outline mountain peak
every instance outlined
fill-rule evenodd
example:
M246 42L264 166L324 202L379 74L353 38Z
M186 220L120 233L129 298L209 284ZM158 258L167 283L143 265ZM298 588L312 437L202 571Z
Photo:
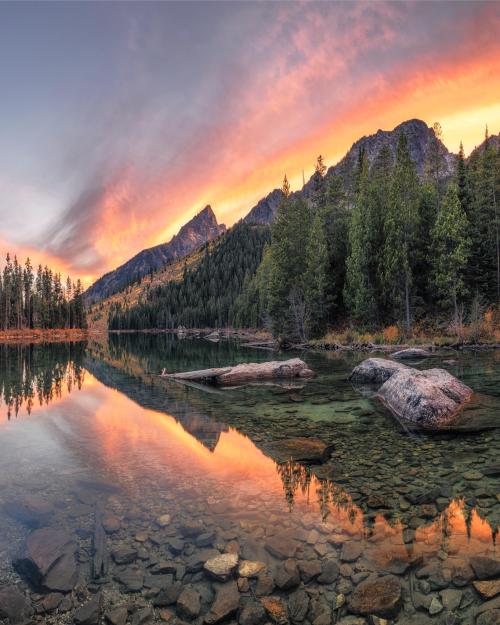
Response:
M225 225L219 225L211 206L207 205L188 222L182 226L178 233L168 242L141 251L128 261L114 270L106 274L98 280L86 291L85 297L88 302L94 303L120 290L124 289L127 285L175 260L183 257L226 231Z

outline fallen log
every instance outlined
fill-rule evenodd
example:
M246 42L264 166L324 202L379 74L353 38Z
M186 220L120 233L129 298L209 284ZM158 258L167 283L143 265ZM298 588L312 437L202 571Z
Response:
M306 378L314 376L313 372L301 359L296 358L283 361L271 361L260 363L246 363L237 365L230 367L206 369L197 371L174 373L168 373L164 370L161 376L180 381L206 382L222 386L233 386L256 381L289 378Z

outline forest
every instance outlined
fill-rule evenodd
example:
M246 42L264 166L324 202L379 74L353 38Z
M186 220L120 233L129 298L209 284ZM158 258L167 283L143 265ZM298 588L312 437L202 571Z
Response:
M184 269L182 281L171 281L153 288L148 287L142 300L135 306L127 309L116 303L111 307L109 317L109 330L158 328L165 329L181 327L222 327L247 325L249 318L241 309L239 297L249 280L255 273L261 261L265 245L270 243L270 232L267 226L253 226L240 222L227 233L223 235L216 246L212 250L210 244L205 244L203 256L199 264L193 269Z
M35 274L29 258L21 266L16 257L12 259L8 253L3 270L0 274L0 330L49 329L61 329L82 328L86 327L86 318L82 295L83 291L80 279L74 284L69 277L63 282L60 274L40 265Z
M339 175L327 175L322 156L318 157L309 197L291 193L286 176L283 183L282 200L268 236L267 230L240 223L229 232L211 253L208 248L202 263L186 274L180 283L171 282L148 293L145 299L131 309L114 308L110 315L110 329L172 328L181 325L192 327L266 327L277 337L298 341L323 336L329 329L349 326L369 330L394 325L402 335L410 335L414 327L438 323L459 333L462 327L498 310L500 298L500 244L499 240L500 146L489 138L466 159L461 146L452 175L448 175L437 140L428 152L424 175L419 176L404 132L400 133L395 158L386 146L371 163L361 150L349 181Z

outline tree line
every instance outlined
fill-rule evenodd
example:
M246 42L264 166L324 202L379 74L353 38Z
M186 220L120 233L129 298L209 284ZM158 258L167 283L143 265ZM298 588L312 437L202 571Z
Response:
M428 152L425 174L420 178L409 151L404 131L399 137L394 163L389 147L383 147L371 165L365 152L360 151L351 188L346 188L339 174L326 176L322 158L318 158L309 203L303 198L292 198L286 178L283 187L283 198L272 228L272 243L255 277L252 297L275 335L295 339L323 336L327 328L346 322L368 330L395 323L408 334L415 322L429 317L447 319L459 326L466 316L476 314L479 307L498 306L500 299L499 207L500 177L500 150L487 135L483 145L466 160L461 146L453 176L445 175L446 165L436 137Z
M113 304L110 309L108 326L110 330L131 329L139 330L148 328L169 329L183 326L192 328L238 326L248 325L249 319L245 310L241 307L238 299L245 285L255 273L261 261L265 244L270 242L269 228L265 226L253 226L240 222L220 238L214 246L211 242L206 244L200 261L193 269L185 267L181 281L170 281L155 287L147 285L144 296L134 307L126 307L119 303Z
M3 270L0 274L0 329L4 330L41 329L58 329L81 328L86 327L86 316L83 301L83 289L79 279L75 284L69 278L63 283L60 273L54 272L46 266L39 265L37 271L34 271L29 258L25 261L24 265L20 264L15 255L13 259L7 254Z

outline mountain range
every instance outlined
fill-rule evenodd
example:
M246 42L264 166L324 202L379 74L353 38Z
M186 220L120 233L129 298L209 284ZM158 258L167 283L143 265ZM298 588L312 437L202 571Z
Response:
M85 293L86 302L90 304L95 303L123 289L137 279L164 267L168 263L186 256L207 242L216 238L227 229L223 225L219 225L211 207L207 206L191 220L168 242L142 251L127 262L96 281ZM453 173L457 157L436 137L434 130L417 118L402 123L390 131L379 130L374 134L363 137L356 141L342 159L335 165L329 168L325 175L327 179L337 174L342 177L347 189L353 179L360 151L364 150L371 166L383 147L388 146L394 161L400 132L405 132L411 157L415 163L418 174L423 177L429 151L436 139L445 165L441 174L445 178ZM281 200L282 192L279 188L273 190L256 204L242 220L248 224L271 225ZM310 197L313 183L312 176L299 191L294 192L292 196ZM500 139L500 135L490 137L496 144Z

